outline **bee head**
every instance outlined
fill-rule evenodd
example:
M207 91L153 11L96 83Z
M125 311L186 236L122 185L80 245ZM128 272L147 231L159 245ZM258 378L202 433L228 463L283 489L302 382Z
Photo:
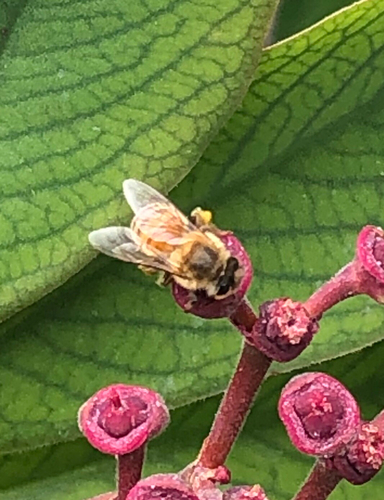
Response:
M226 266L223 273L219 277L217 283L217 291L216 295L220 297L225 296L230 290L234 288L235 284L235 273L239 268L239 264L238 260L234 257L229 257L227 261Z

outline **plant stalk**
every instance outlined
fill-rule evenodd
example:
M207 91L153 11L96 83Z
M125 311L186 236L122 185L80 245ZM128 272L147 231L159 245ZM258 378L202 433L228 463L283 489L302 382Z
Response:
M118 491L116 500L125 500L129 492L141 478L145 452L145 444L131 453L117 456L117 472L118 476L117 480L118 486Z
M319 459L315 464L305 482L298 493L296 495L293 500L326 500L338 484L342 478L340 474L335 469L326 467L323 461Z
M241 355L238 365L231 381L223 398L210 432L204 442L200 452L198 461L203 467L216 468L224 463L242 427L249 412L257 391L260 386L271 363L271 359L267 357L257 349L244 341Z
M359 288L360 283L355 271L355 261L352 261L343 268L327 282L325 283L306 300L303 305L312 318L320 318L324 312L328 310L336 304L348 298L360 293Z
M258 318L247 298L245 297L241 302L235 311L229 319L233 325L239 329L242 334L246 336L248 332L250 334Z

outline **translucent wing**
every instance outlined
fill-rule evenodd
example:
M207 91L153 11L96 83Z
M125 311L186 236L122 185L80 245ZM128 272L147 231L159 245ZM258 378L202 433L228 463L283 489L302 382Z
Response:
M88 237L90 243L94 248L107 255L116 258L123 249L125 250L125 256L124 260L135 263L141 263L143 258L140 249L135 240L135 236L129 228L123 227L107 227L91 232Z
M153 188L150 186L140 181L133 179L128 179L123 182L123 191L126 199L135 214L136 214L143 208L153 203L172 203L169 200Z
M172 246L183 244L190 233L194 232L196 237L197 228L193 225L185 215L181 212L166 198L151 187L139 181L130 179L123 182L124 195L136 214L131 224L132 231L137 234L144 240L150 239L155 242L162 243Z
M131 229L136 233L144 240L149 239L156 243L169 245L175 247L184 243L192 232L196 234L197 230L177 208L172 205L167 205L156 203L143 208L137 216L132 220Z
M130 228L117 226L104 228L91 232L88 237L90 243L94 248L107 255L124 261L143 265L171 273L171 274L181 276L180 269L176 267L174 263L169 260L167 255L150 247L150 253L142 245L139 238Z

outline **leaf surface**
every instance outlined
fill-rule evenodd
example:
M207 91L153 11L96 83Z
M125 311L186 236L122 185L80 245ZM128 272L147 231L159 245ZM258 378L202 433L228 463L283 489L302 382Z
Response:
M341 9L354 3L354 0L325 0L315 3L310 0L283 0L279 4L277 17L275 21L272 35L275 41L279 41L296 34L300 31L310 27L317 22Z
M234 229L249 250L255 267L255 279L249 298L256 305L273 297L290 295L296 299L303 299L353 257L355 237L364 223L382 223L384 154L380 133L384 119L382 80L384 35L381 28L384 11L383 2L369 1L360 3L296 38L266 51L255 82L243 105L209 148L201 161L174 193L173 197L186 211L201 203L214 208L219 227ZM102 386L117 381L144 384L160 391L172 407L223 391L233 369L240 346L240 338L224 320L209 322L186 315L176 308L169 293L162 291L132 266L101 258L65 287L21 315L3 325L0 358L0 447L4 452L77 437L76 412L81 403ZM274 365L273 371L287 370L358 350L383 338L383 309L367 298L354 298L334 308L322 321L321 329L310 348L291 365Z
M91 229L125 220L129 212L121 195L121 182L128 177L143 179L168 192L196 162L212 136L245 94L258 59L264 34L276 0L224 0L218 3L202 0L120 0L56 1L18 2L19 10L9 8L3 16L12 26L0 62L0 320L35 301L59 285L86 264L94 254L88 245L87 234Z

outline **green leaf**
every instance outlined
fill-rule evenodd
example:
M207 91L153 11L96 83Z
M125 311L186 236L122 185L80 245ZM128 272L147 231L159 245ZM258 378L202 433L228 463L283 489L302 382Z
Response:
M90 454L89 447L82 439L73 443L47 448L44 453L45 460L41 462L43 451L37 450L23 454L3 457L0 463L0 500L29 500L33 499L78 500L114 489L113 459ZM313 462L312 458L302 455L293 448L277 415L276 406L281 389L290 378L285 375L281 375L266 382L228 461L231 470L233 484L248 484L261 483L272 500L288 500L297 490L308 473ZM171 424L167 430L150 444L145 475L161 472L175 472L181 469L195 458L203 440L208 432L220 398L213 398L187 406L172 412ZM339 378L358 399L365 417L372 418L381 408L380 398L376 395L384 383L384 374L381 368L384 354L384 342L360 353L347 356L340 360L317 365L314 369L327 372ZM356 500L380 499L384 485L384 472L382 471L369 483L358 488L342 481L329 500L342 500L346 498ZM5 489L5 474L12 466L19 469L23 484L17 487ZM88 453L90 463L84 465ZM30 466L31 461L36 467ZM40 461L35 458L38 454Z
M3 51L10 34L16 21L25 5L26 0L16 0L9 2L6 0L2 0L0 3L0 55L2 51Z
M235 229L249 250L255 266L255 277L250 298L255 305L276 296L290 295L297 299L303 299L353 257L356 234L364 223L381 223L383 210L382 179L384 149L378 138L383 118L382 80L384 36L381 26L384 7L383 2L370 1L360 3L297 38L275 47L265 53L258 75L243 105L209 148L201 161L173 194L184 210L204 202L215 210L219 227ZM104 258L87 268L86 272L24 314L3 325L0 358L0 399L5 402L0 411L0 449L7 451L77 438L76 413L81 403L100 387L116 381L146 384L160 391L172 407L223 391L234 366L241 339L225 320L210 322L186 315L176 308L169 293L162 291L132 266ZM274 365L274 371L290 369L357 350L383 338L383 309L366 298L354 298L334 308L322 321L322 327L311 347L292 365Z
M310 0L281 0L279 6L273 31L273 37L274 41L280 41L305 29L320 21L325 17L330 15L337 11L354 3L354 0L323 0L320 2L314 2Z
M178 182L195 163L213 135L243 97L255 68L264 34L276 0L226 0L211 5L204 0L129 0L91 0L86 2L38 0L26 4L15 24L0 61L0 320L35 301L56 287L86 264L94 254L87 241L88 230L127 219L128 209L121 196L121 181L130 176L149 181L166 192ZM3 16L14 17L19 11L10 9Z
M96 496L98 493L112 490L114 482L113 460L102 460L88 466L54 476L48 477L37 482L31 482L16 488L0 492L0 500L27 500L83 500L89 497Z
M295 38L266 51L254 81L240 109L212 142L201 161L178 191L178 200L190 196L198 205L207 203L216 210L218 227L231 228L245 244L253 259L256 277L250 298L256 304L277 296L289 296L303 300L317 287L353 258L357 233L366 223L383 225L384 147L378 138L384 119L384 86L382 77L384 70L384 33L381 29L384 15L384 4L378 0L359 3ZM358 297L337 306L328 313L314 342L296 361L276 368L282 371L352 352L383 338L384 309L367 298Z
M5 402L0 409L0 450L4 452L52 443L78 437L76 418L78 407L94 392L101 387L117 381L147 385L161 392L172 407L194 400L200 394L215 394L222 389L234 364L241 340L237 334L222 337L229 329L225 321L214 324L188 316L176 307L168 291L162 290L133 266L121 266L116 260L112 262L87 278L83 284L69 284L44 299L24 315L25 319L3 333L1 340L4 347L0 352L0 400ZM105 295L112 283L118 287L119 294Z
M62 444L49 447L44 447L25 453L16 453L6 455L0 458L0 491L7 490L25 483L40 481L51 476L55 476L87 467L105 457L89 445L85 439L77 439L77 440ZM113 463L108 470L111 475L113 474ZM111 488L113 488L112 477L111 484Z

